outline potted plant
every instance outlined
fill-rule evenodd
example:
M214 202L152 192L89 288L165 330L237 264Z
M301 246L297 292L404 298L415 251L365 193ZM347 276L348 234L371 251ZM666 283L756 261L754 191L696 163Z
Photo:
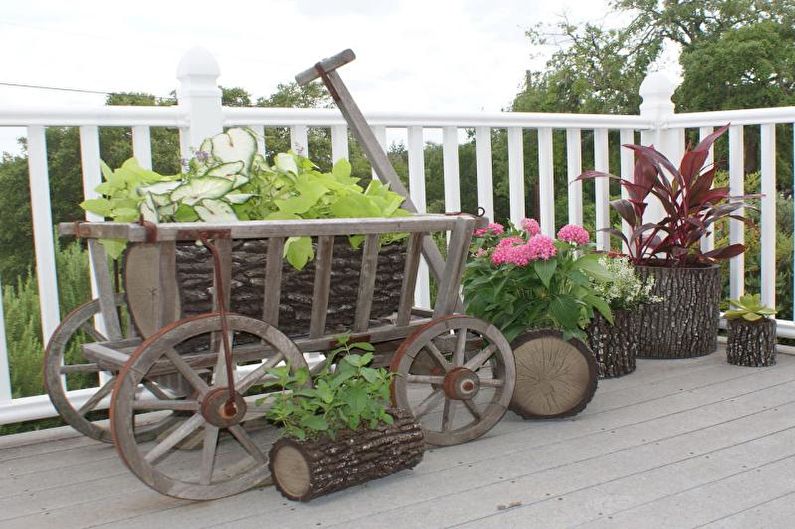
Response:
M367 343L349 343L347 337L342 337L338 348L331 353L320 372L313 376L314 387L309 386L310 372L305 368L292 375L285 366L269 370L276 380L268 384L280 388L266 417L284 426L284 435L271 446L269 464L275 486L287 499L304 501L416 466L421 461L424 450L424 433L409 411L389 409L391 372L368 367L373 357L373 346Z
M532 219L523 219L520 229L493 224L476 232L463 281L464 305L468 313L489 321L499 328L510 342L516 360L517 380L534 380L535 384L524 384L521 391L515 390L509 407L524 418L557 418L575 414L585 408L595 392L598 378L595 358L585 343L587 326L597 312L610 322L614 321L610 307L595 291L590 279L597 278L607 279L607 272L599 262L599 255L594 253L588 232L580 226L568 225L560 229L556 240L540 234L538 223Z
M777 311L763 305L759 294L741 296L738 300L728 300L731 308L724 313L727 323L728 332L727 343L727 360L730 364L742 366L759 367L776 365L776 322L773 317Z
M597 311L586 330L588 344L596 357L600 378L610 378L623 376L635 371L639 342L637 337L640 326L639 311L644 304L662 301L661 297L651 294L654 284L654 276L642 280L626 256L606 254L600 258L600 263L607 272L607 278L600 277L591 279L595 292L609 304L613 315L613 323L608 321Z
M675 358L694 357L712 353L716 349L721 285L719 270L716 261L733 257L746 250L743 244L733 244L705 252L700 247L701 238L712 231L715 223L731 218L747 221L736 212L745 206L744 197L730 197L728 187L712 188L716 166L703 167L713 142L729 128L727 124L704 139L694 148L686 151L678 168L652 146L624 145L634 151L636 160L633 180L626 180L600 171L587 171L579 179L602 177L616 178L627 191L628 198L611 201L611 206L629 226L629 237L614 227L607 230L622 240L628 249L631 262L636 266L641 278L655 277L653 294L663 298L662 302L641 308L642 322L638 330L640 341L639 356L651 358ZM658 200L663 207L664 217L654 222L643 218L650 199Z
M154 223L171 222L231 222L241 220L277 220L358 217L392 217L409 215L400 206L404 199L374 178L363 188L352 174L348 160L339 160L328 173L323 173L308 159L291 152L275 154L272 165L257 150L256 138L249 129L233 128L204 141L191 160L186 162L184 171L176 175L163 175L141 168L133 158L114 171L103 164L104 181L96 188L102 197L81 203L86 210L120 222L134 222L141 218ZM279 328L291 336L307 331L309 325L314 274L314 242L307 237L290 237L284 244L283 280ZM328 329L349 328L354 317L358 275L361 265L361 236L337 237L333 251L332 275L341 279L332 282L326 321ZM266 240L234 241L232 311L261 318L264 292L262 288L268 244ZM181 316L189 316L211 310L212 300L211 260L206 249L189 242L177 244L177 277L179 285ZM375 319L390 316L397 308L405 260L403 236L381 237L376 280L376 295L372 304L371 317ZM125 246L117 241L103 241L112 257L122 255ZM136 322L146 320L142 315L137 315ZM148 276L132 278L146 282Z

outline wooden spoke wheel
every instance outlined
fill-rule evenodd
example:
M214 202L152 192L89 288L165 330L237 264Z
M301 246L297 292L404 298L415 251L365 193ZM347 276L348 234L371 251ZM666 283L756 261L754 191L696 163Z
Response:
M233 410L226 406L230 396L221 344L221 317L217 314L204 314L172 323L151 336L141 344L119 374L111 405L111 428L115 445L123 461L138 478L158 492L178 498L204 500L229 496L270 481L267 452L278 436L278 429L263 418L273 400L262 385L275 379L266 371L279 365L287 365L292 372L308 366L297 346L279 330L262 321L239 315L228 315L235 381ZM129 427L135 410L174 410L181 421L152 442L142 442L136 439ZM142 399L137 389L142 382L150 378L158 378L165 373L178 374L193 390L193 395L181 400Z
M396 373L392 383L392 397L396 407L411 411L424 430L427 443L435 445L454 445L478 438L494 426L504 415L513 393L515 377L514 362L509 344L500 331L484 321L464 315L454 315L437 319L418 329L403 342L395 354L390 368Z
M109 443L113 441L108 427L92 420L91 416L97 414L93 411L111 392L115 383L115 373L101 370L96 363L89 362L83 357L81 344L108 340L97 328L93 319L100 314L100 305L98 300L94 300L77 308L67 315L54 332L47 345L44 356L44 379L45 387L51 401L64 421L77 430L90 438ZM167 424L167 417L147 417L145 421L138 421L135 428L136 435L143 437L154 435ZM115 302L121 313L126 314L126 302L124 294L116 294ZM132 336L134 330L129 322L123 322L128 338ZM83 390L78 393L67 394L68 390ZM106 374L105 381L100 378L100 371Z
M525 332L511 342L516 364L516 383L510 409L526 419L560 418L574 415L582 411L591 400L597 388L598 374L596 360L591 350L582 341L575 339L564 341L560 331L547 329Z

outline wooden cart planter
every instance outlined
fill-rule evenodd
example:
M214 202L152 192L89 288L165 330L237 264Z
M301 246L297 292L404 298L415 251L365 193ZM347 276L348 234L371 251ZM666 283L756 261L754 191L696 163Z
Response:
M91 437L114 442L123 461L144 483L164 494L187 499L209 499L230 495L270 481L267 451L279 433L264 417L270 400L261 386L268 379L267 370L282 363L294 371L307 365L303 352L325 352L335 347L338 333L328 329L326 318L332 283L331 266L335 237L358 233L365 237L350 340L372 342L397 371L391 392L396 406L414 414L428 443L445 446L471 440L485 433L503 416L513 393L515 374L511 348L497 328L474 318L453 314L460 301L458 292L468 247L477 219L468 215L418 215L392 219L346 219L294 221L252 221L229 224L160 224L156 227L102 222L60 225L60 233L87 238L101 297L67 317L47 347L46 376L50 397L68 422ZM178 242L203 239L219 253L212 296L214 309L228 307L235 288L232 278L233 245L240 240L264 239L268 240L260 318L215 312L180 319L176 258ZM286 237L307 235L316 239L318 249L313 281L313 301L308 329L294 340L281 332L282 250ZM378 263L379 235L387 233L409 233L398 310L387 325L370 320ZM432 232L451 232L433 312L415 312L412 303L423 241ZM113 293L100 238L123 238L149 256L135 265L153 288L127 290L126 297ZM107 373L110 378L81 405L69 400L62 383L62 375ZM85 418L110 393L110 432ZM66 351L75 340L85 341L84 330L95 341L81 345L85 358L63 365ZM117 308L132 314L135 325L121 325ZM128 331L143 324L149 334L144 339ZM105 323L101 333L93 323L96 315ZM234 380L234 391L229 391L229 373Z
M421 460L424 452L424 439L423 430L410 413L404 410L389 410L395 420L392 425L384 424L375 429L343 430L333 440L327 437L304 441L287 438L280 439L272 445L269 456L269 464L275 486L287 499L305 501L375 479L381 478L402 470L414 468Z

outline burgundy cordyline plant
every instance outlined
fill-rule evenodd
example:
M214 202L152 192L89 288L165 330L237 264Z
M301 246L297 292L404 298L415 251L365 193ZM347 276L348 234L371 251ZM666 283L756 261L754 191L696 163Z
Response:
M678 168L653 146L623 145L635 152L634 180L623 179L608 173L597 171L588 171L579 176L580 180L604 177L618 179L627 192L628 198L611 201L610 205L630 227L629 238L620 229L610 228L606 230L623 240L629 249L629 257L634 264L660 264L666 266L685 266L697 264L711 264L718 260L731 258L745 251L744 244L732 244L706 252L701 252L700 239L713 230L716 222L731 218L748 223L747 219L737 214L738 210L747 206L745 199L756 197L752 195L730 197L728 187L712 188L716 170L715 164L704 167L711 145L729 128L727 124L706 137L693 149L688 148ZM665 216L657 222L644 222L643 218L650 196L656 197L663 207Z

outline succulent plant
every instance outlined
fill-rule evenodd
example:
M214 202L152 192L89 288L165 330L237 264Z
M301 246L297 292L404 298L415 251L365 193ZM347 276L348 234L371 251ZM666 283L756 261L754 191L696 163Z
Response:
M737 300L729 300L729 303L732 308L725 312L724 316L728 319L737 319L741 318L747 321L753 322L765 319L776 314L776 310L767 307L763 305L759 294L743 295Z

